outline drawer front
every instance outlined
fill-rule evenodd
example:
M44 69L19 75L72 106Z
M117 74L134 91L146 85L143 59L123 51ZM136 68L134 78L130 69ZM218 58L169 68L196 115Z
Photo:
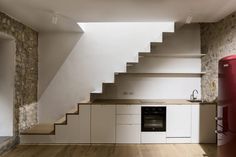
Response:
M184 143L192 143L191 138L166 138L166 143L173 143L171 144L179 143L183 144Z
M123 115L124 113L124 115L129 114L141 115L141 105L117 105L117 108L116 113L119 114Z
M116 143L140 143L140 137L141 129L141 125L117 125L116 130Z
M141 143L151 143L149 144L154 143L166 143L166 133L164 132L142 132L141 135Z
M116 120L115 109L115 105L92 105L91 110L91 143L115 143Z
M117 121L116 124L118 125L121 124L119 125L126 124L141 124L141 115L117 115L116 120Z

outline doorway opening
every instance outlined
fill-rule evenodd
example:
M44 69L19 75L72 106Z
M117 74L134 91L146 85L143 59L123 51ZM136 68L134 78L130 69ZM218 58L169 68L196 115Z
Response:
M14 133L14 84L15 64L15 41L11 38L7 36L0 34L0 144L6 141L12 137L13 137Z

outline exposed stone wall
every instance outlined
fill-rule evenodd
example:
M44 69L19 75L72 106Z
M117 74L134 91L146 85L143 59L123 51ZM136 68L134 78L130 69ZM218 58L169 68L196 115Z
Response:
M15 86L14 95L14 136L12 142L8 143L8 146L13 145L10 143L16 143L18 139L18 134L20 130L27 128L36 123L37 123L37 95L38 73L38 33L30 28L11 18L5 14L0 12L0 32L5 34L14 38L16 44L15 61L15 81L14 88ZM2 149L6 149L7 147L3 147Z
M202 58L202 71L206 71L207 73L202 78L202 95L203 99L210 102L213 101L217 100L218 90L218 62L221 58L232 54L236 54L236 12L233 13L222 20L216 23L202 23L201 26L201 49L202 53L206 54L206 56Z

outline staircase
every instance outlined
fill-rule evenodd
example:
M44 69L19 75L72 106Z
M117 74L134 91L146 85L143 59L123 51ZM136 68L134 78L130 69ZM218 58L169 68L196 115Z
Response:
M57 126L61 126L65 125L65 127L68 123L68 115L79 115L80 104L81 105L91 104L96 98L97 97L103 94L103 90L107 87L109 86L113 86L116 82L116 79L118 76L127 74L129 73L123 72L118 72L113 75L115 75L115 79L113 83L103 83L102 86L102 91L92 91L90 94L90 100L81 102L78 103L77 106L70 111L68 112L62 117L53 123L47 124L38 124L28 129L21 132L20 134L23 135L55 135ZM165 38L175 33L171 32L163 32L163 41L165 41ZM152 47L155 47L162 43L163 42L152 42L151 41L150 46L152 50ZM150 53L148 52L140 52L139 54L139 58L144 57L145 57ZM128 69L128 67L133 66L136 64L138 64L138 62L128 62L126 66L126 69Z
M99 99L103 99L103 94L106 89L107 88L116 86L117 78L120 77L127 75L133 75L137 76L141 75L164 76L162 75L169 76L174 76L172 75L179 76L185 75L194 76L200 76L204 74L204 72L194 73L141 73L129 71L130 68L137 66L140 62L128 62L126 65L126 72L118 72L114 74L115 78L113 83L103 83L102 86L102 91L94 91L90 93L90 100L81 102L79 102L75 108L68 112L61 118L55 122L50 124L40 124L36 125L31 128L21 132L21 135L27 143L27 138L46 138L45 143L48 143L48 139L55 138L54 136L57 136L57 132L60 132L60 127L67 127L69 124L69 118L73 119L74 117L74 120L79 119L79 120L84 119L84 120L89 119L90 115L86 115L87 110L88 110L90 105L88 104L92 104L95 100ZM169 53L164 54L152 53L152 50L151 53L145 52L139 52L139 59L147 57L174 57L189 58L187 57L196 58L200 58L204 56L203 54L167 54ZM165 42L167 38L171 37L175 33L165 32L162 34L163 38L162 42L151 42L150 44L151 50L159 46ZM37 136L37 137L34 135L47 135L45 136ZM80 143L84 143L82 139ZM84 126L86 127L86 123ZM82 138L84 137L79 137Z

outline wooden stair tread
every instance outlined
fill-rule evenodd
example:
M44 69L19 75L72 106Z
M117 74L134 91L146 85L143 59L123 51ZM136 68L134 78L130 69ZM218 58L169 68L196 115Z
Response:
M101 91L92 91L91 94L101 94L103 92Z
M113 103L120 104L140 104L140 100L138 99L97 99L92 103L95 104L115 104Z
M54 124L38 124L34 126L33 127L26 130L20 133L23 135L47 135L54 134Z
M118 75L172 75L170 76L179 75L202 75L206 73L207 72L170 72L162 73L164 72L160 73L159 72L155 73L150 73L136 72L124 72L122 73L118 73Z
M89 100L84 100L82 101L81 101L77 104L90 104L92 102Z
M112 82L108 83L103 83L103 86L114 85L115 83L116 82Z
M57 120L54 124L65 124L66 122L66 116L63 116L63 117Z
M75 107L65 114L78 114L78 107L77 106Z
M140 56L151 57L174 57L179 58L177 57L182 58L199 58L205 56L205 54L188 54L172 53L165 53L167 54L161 53L139 53Z

